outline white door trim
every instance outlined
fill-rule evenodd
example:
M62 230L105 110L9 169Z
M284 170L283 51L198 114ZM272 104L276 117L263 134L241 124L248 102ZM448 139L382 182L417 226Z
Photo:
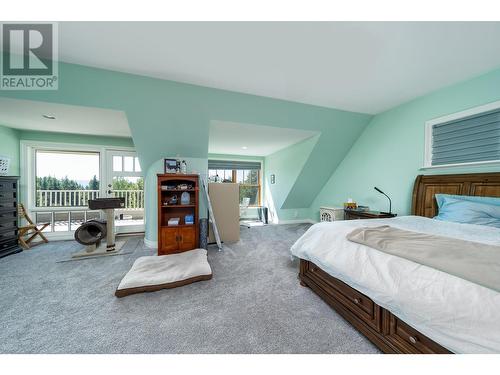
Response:
M105 160L106 166L103 168L106 172L102 181L101 197L111 197L112 195L108 193L110 189L109 185L112 184L113 177L127 176L132 177L141 177L145 180L144 173L141 168L141 172L127 172L123 171L123 163L122 166L122 172L113 172L113 156L131 156L136 158L138 153L134 150L114 149L105 149ZM145 231L145 219L144 208L143 211L143 225L133 225L121 226L115 225L116 233L121 234L143 232Z

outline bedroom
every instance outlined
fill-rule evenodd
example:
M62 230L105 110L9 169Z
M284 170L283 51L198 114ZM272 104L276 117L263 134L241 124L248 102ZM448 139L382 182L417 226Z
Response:
M3 68L2 72L0 94L0 157L6 170L0 177L2 214L0 276L3 293L0 306L6 318L0 333L0 354L243 354L500 353L498 256L500 245L500 52L490 45L500 37L500 22L107 22L73 21L46 22L52 47L38 63L51 66L51 80L33 81L44 87L30 87L22 63L41 52L35 48L26 56L14 53L26 48L20 35L46 34L39 24L2 21Z

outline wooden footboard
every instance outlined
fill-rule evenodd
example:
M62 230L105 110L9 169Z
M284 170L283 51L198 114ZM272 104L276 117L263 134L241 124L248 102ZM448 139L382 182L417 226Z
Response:
M310 288L349 322L385 353L418 354L450 354L451 352L425 336L398 318L389 311L376 304L368 297L322 270L311 262L301 259L299 276L301 284Z

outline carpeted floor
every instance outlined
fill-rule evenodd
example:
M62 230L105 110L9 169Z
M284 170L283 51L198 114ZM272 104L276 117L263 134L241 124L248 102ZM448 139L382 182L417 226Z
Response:
M114 289L137 257L154 254L154 250L145 247L142 238L130 237L124 250L133 252L126 255L59 263L81 247L75 241L55 242L0 259L0 283L1 287L0 308L0 353L378 353L378 349L339 316L309 289L299 286L297 278L298 262L292 262L288 250L295 240L308 228L307 224L241 228L241 241L227 246L224 252L209 249L209 259L214 275L213 279L180 288L116 299Z

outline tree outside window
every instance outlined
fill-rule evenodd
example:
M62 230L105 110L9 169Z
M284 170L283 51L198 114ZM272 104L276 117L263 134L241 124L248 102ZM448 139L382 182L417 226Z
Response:
M240 205L256 206L260 205L261 185L260 170L220 170L210 169L208 178L209 182L224 182L228 183L235 182L239 184L240 196Z

